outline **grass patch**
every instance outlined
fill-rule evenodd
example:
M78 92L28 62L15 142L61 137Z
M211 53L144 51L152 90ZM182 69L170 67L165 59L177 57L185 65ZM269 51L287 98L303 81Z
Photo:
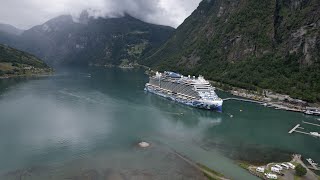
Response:
M220 173L215 171L204 165L197 163L197 164L200 168L213 174L220 177L226 177L224 175ZM208 178L209 175L205 173L204 173ZM210 176L209 180L211 178L216 179Z
M129 49L127 50L129 55L132 56L138 56L142 54L142 53L145 49L148 43L146 42L142 42L144 43L137 44L133 46Z
M241 167L248 170L249 166L251 166L249 163L241 161L241 162L236 163Z
M13 67L12 64L13 63L1 62L0 65L0 70L5 71L7 71L15 69L14 65Z
M294 180L300 180L302 178L296 175L294 175Z
M295 166L299 165L299 163L295 162L290 162Z
M205 177L206 176L209 180L220 180L218 179L217 179L213 177L212 177L206 173L203 173Z

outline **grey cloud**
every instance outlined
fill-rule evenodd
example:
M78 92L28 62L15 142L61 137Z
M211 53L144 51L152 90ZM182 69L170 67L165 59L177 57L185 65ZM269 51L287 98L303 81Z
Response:
M1 2L0 11L0 22L9 24L26 29L38 24L40 24L56 16L63 14L71 14L75 17L77 17L83 9L89 9L90 15L97 17L109 17L122 15L127 13L135 17L148 22L158 24L167 25L175 27L182 23L184 19L192 13L192 12L198 5L201 0L53 0L49 1L39 0L8 0L5 2Z

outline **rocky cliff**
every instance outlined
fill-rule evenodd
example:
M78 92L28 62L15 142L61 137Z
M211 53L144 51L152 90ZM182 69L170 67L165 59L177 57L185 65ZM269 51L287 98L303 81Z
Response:
M256 90L262 89L270 89L282 93L287 93L293 97L311 101L320 101L320 18L320 1L314 0L203 0L195 11L178 28L169 40L156 51L146 57L142 62L159 70L174 70L190 74L201 74L213 80L244 88Z

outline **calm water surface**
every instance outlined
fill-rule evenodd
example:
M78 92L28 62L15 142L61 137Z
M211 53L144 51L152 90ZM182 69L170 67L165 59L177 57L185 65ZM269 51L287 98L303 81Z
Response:
M27 179L78 179L84 177L92 177L97 180L106 177L117 179L129 177L152 179L189 179L203 178L200 174L173 154L177 152L218 171L233 179L257 179L235 165L235 160L244 160L258 163L279 160L289 160L292 153L299 153L320 162L320 140L307 135L297 134L288 135L288 131L295 125L303 120L316 123L315 118L301 114L274 110L258 105L244 102L230 101L225 102L223 113L211 112L192 108L169 101L143 91L144 85L148 80L143 70L99 69L87 69L58 72L55 76L28 80L24 79L12 79L0 80L0 175L1 179L12 179L23 176ZM142 140L151 142L151 148L142 150L135 145ZM315 127L303 124L305 131L320 131ZM225 93L219 92L220 97L228 97Z

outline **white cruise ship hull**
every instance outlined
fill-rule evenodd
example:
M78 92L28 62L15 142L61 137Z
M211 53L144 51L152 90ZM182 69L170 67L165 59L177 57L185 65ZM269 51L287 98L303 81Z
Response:
M213 101L197 99L188 99L178 95L166 90L153 86L147 83L145 87L145 91L155 94L170 100L183 104L194 107L202 109L210 110L215 111L222 112L222 110L223 100L213 100Z

